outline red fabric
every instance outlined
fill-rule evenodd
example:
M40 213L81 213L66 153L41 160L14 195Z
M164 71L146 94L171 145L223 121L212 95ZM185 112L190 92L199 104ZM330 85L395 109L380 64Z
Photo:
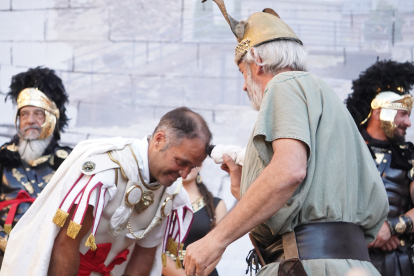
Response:
M21 189L15 199L0 202L0 210L5 208L9 205L11 205L10 209L7 216L5 223L5 225L10 224L8 225L12 225L17 209L17 208L20 203L29 202L33 203L36 199L31 197L30 196L26 191L22 190Z
M111 243L106 243L104 244L98 244L96 251L89 250L85 255L80 253L80 265L78 273L78 276L89 276L92 272L96 272L100 273L104 276L110 276L110 271L112 271L115 265L121 264L127 260L127 256L129 252L129 249L127 249L118 254L108 266L105 266L104 263L111 249L112 245Z

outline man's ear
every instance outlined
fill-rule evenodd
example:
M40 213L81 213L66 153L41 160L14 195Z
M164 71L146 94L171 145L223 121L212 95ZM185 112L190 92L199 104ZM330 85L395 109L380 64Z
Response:
M375 118L374 119L379 121L380 120L380 116L381 108L377 109L376 109L372 111L372 113L371 117Z
M160 131L156 133L153 138L155 149L159 150L163 148L164 148L165 144L166 144L166 140L165 131Z

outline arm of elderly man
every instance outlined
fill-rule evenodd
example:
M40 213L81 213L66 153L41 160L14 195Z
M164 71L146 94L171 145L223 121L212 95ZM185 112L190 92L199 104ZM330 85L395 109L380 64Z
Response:
M274 153L273 157L270 163L261 174L253 183L240 201L230 213L204 238L188 246L184 263L187 275L191 275L204 276L204 269L211 263L221 256L228 245L248 232L257 225L265 221L281 209L292 195L298 186L306 176L307 156L308 148L306 144L300 141L292 139L279 139L272 142ZM240 186L241 170L229 157L225 157L225 161L231 176L232 184L232 191L235 195L240 196L237 192Z

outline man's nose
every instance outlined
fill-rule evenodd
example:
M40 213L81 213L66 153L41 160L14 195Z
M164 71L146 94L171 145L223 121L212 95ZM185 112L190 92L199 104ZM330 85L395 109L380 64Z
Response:
M411 127L411 121L409 116L408 115L405 121L406 126L407 124L407 127Z
M180 170L180 174L183 179L186 179L188 175L191 171L191 168L185 168L184 170Z
M246 93L247 91L247 82L245 81L243 85L243 89Z
M35 121L36 123L35 118L33 113L30 113L28 117L28 122L31 124L35 123Z

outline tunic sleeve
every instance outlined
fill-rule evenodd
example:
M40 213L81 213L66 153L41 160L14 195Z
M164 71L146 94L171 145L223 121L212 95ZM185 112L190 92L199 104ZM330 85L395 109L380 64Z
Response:
M291 79L284 79L280 81L276 80L272 80L267 86L258 117L255 128L253 142L259 153L267 164L273 155L273 150L270 142L278 139L285 138L295 139L303 142L309 147L309 153L308 157L310 157L311 144L309 114L308 106L306 97L298 83Z

